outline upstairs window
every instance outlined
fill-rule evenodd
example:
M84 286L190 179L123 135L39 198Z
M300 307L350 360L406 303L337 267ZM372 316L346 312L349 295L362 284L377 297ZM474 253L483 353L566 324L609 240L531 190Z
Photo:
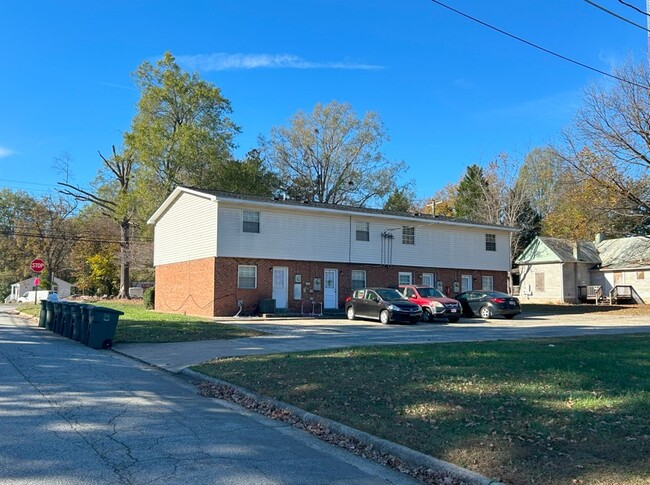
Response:
M359 241L369 241L369 223L367 222L356 222L356 240Z
M496 238L495 234L486 234L485 237L485 245L486 251L496 251Z
M254 233L260 233L260 213L256 211L243 211L243 232Z
M403 226L402 231L402 244L405 244L414 245L415 241L415 227L413 226Z

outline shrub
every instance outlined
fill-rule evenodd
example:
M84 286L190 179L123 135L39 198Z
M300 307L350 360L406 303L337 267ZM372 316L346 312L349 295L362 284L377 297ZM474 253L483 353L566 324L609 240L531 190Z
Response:
M154 308L155 300L155 288L153 287L149 287L144 291L143 296L143 301L146 309L152 309Z

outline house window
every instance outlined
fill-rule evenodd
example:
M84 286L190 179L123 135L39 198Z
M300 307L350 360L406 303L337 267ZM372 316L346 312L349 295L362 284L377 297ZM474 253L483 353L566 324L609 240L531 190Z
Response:
M255 289L257 286L257 266L253 265L238 265L238 288L243 289Z
M413 226L403 226L402 231L402 243L405 244L414 245L415 241L415 227Z
M260 233L260 213L256 211L243 211L243 232L254 233Z
M636 279L639 280L643 280L645 279L645 275L644 271L638 271L636 274Z
M365 288L366 284L366 270L351 270L351 289L354 290Z
M411 285L412 283L412 273L410 272L399 272L398 277L398 281L399 285Z
M483 276L482 279L482 289L485 290L492 290L494 289L493 282L493 276Z
M434 283L434 275L431 273L423 273L422 276L422 285L424 286L433 287Z
M369 241L369 223L367 222L356 222L356 240L359 241Z
M496 238L495 234L486 234L485 237L485 245L486 251L496 251Z
M545 290L545 274L543 273L536 273L535 276L535 291L542 292L546 291Z

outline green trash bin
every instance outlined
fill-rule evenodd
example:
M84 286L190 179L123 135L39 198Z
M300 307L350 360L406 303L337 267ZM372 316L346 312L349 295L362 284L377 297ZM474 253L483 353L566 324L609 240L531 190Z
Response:
M71 309L73 304L70 302L64 301L61 302L62 306L62 313L63 323L60 327L60 334L65 337L69 338L72 328L72 318Z
M78 303L73 303L71 307L72 329L69 338L78 341L81 339L81 328L82 322L81 309L84 304Z
M39 316L39 327L46 327L47 313L47 304L46 306L47 301L45 300L40 300L41 308Z
M63 311L62 309L63 305L59 300L54 302L54 324L52 328L52 332L60 334L63 324Z
M47 314L46 315L45 326L48 330L53 331L54 327L54 320L55 316L54 307L54 303L51 301L46 301Z
M88 338L89 316L89 312L93 305L87 304L80 304L79 306L80 308L81 320L79 328L79 342L87 346L88 342Z
M111 349L115 335L119 317L125 313L123 312L109 308L96 306L92 306L89 310L89 320L87 346L96 349Z

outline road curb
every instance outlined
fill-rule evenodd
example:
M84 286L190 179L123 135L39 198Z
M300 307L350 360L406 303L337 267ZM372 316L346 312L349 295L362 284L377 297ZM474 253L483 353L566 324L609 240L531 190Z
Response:
M422 480L421 471L430 471L430 475L444 476L463 484L472 485L505 485L498 481L490 479L484 476L440 459L425 454L356 429L351 427L306 411L290 404L260 395L248 389L185 368L179 373L193 380L204 381L219 386L227 388L258 403L266 405L274 410L289 414L297 418L301 422L308 425L315 425L322 428L331 430L338 434L355 440L382 454L397 458L407 466L397 468L401 471ZM416 473L419 469L420 473Z

